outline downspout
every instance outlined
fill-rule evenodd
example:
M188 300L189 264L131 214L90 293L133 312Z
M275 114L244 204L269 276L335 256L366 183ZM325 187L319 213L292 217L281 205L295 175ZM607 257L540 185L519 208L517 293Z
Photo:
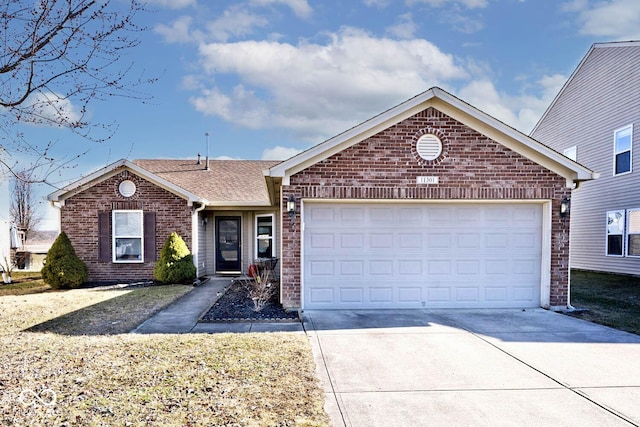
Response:
M61 209L63 205L63 202L53 201L55 200L50 200L50 206L57 209L58 211L58 234L62 233L61 226Z
M204 202L199 202L200 206L193 211L192 220L192 249L193 261L196 267L196 275L198 279L201 275L200 276L199 256L199 249L200 237L198 232L199 228L198 219L199 213L205 209L206 205Z

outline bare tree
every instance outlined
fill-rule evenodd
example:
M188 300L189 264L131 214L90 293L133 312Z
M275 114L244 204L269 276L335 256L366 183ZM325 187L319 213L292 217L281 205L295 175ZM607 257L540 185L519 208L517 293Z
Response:
M50 152L51 143L36 144L26 141L17 129L17 124L26 123L67 128L75 133L92 141L101 142L111 137L114 131L111 124L90 122L87 113L89 104L95 100L104 100L113 96L140 98L148 97L138 91L138 86L153 80L130 76L133 64L124 62L123 54L140 43L137 36L143 29L135 23L136 15L144 10L143 5L135 0L0 0L0 105L2 112L0 121L0 164L14 174L19 155L29 155L38 159L36 169L45 165L45 175L62 166L71 159L51 159ZM71 156L76 158L81 152Z
M42 217L39 213L32 189L33 189L33 184L28 171L14 171L16 177L12 180L11 187L10 212L10 217L12 222L18 229L24 233L23 237L25 243L28 239L29 235L38 226L41 221Z

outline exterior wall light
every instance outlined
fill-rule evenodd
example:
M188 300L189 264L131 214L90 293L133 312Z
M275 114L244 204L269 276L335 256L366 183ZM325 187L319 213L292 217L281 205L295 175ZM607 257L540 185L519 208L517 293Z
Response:
M297 202L294 195L290 195L287 201L287 211L289 215L290 219L290 222L293 223L295 218L296 212L296 206Z
M566 196L561 200L560 207L560 217L564 219L565 218L566 218L570 211L570 198L569 200Z

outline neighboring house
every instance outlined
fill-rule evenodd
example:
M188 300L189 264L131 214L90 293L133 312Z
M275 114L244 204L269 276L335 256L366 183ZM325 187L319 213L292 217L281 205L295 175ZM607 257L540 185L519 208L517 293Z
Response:
M61 209L61 224L79 254L89 266L91 280L148 278L163 242L171 231L179 232L193 252L199 274L241 274L256 257L280 257L281 301L286 308L326 309L333 308L510 307L568 307L569 216L560 217L560 203L571 194L571 186L594 177L592 171L435 87L284 162L236 161L211 161L208 170L196 161L161 160L119 161L49 196Z
M20 232L16 232L16 241L19 243L12 249L14 262L16 269L24 271L40 271L44 265L44 261L49 250L58 235L58 231L30 230L28 240L24 243L24 239Z
M531 133L532 137L599 173L599 180L582 184L571 199L571 268L629 274L640 274L640 158L634 147L640 140L640 42L595 43L570 77Z

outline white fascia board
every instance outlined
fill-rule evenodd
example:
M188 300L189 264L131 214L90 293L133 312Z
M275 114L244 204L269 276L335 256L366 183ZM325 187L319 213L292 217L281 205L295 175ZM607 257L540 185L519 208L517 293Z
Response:
M435 87L424 92L370 119L299 154L269 169L270 176L283 178L282 185L288 185L290 176L355 144L399 122L428 107L428 103L435 95Z
M435 87L403 103L302 153L269 169L270 176L283 178L282 185L288 185L290 176L359 142L431 106L492 139L498 142L567 179L567 186L571 187L574 182L594 179L598 177L592 171L487 114L464 102L440 88Z
M194 203L209 204L207 200L201 198L150 172L132 163L125 159L121 159L94 172L79 180L74 182L67 186L48 195L47 198L50 202L59 202L64 205L64 200L89 188L119 173L124 169L127 169L146 180L176 195L185 199L190 206Z
M587 168L528 136L445 92L438 93L438 100L434 100L433 107L499 143L567 179L567 186L572 186L574 182L596 179L598 175Z

